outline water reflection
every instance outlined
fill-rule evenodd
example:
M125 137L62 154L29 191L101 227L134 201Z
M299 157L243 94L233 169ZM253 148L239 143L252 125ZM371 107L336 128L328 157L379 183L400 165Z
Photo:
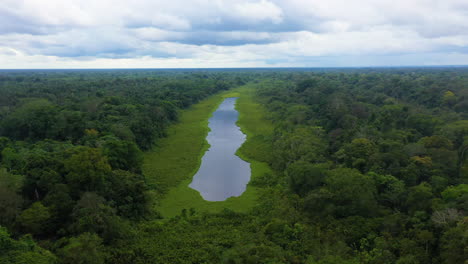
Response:
M237 98L226 98L215 112L209 120L209 126L211 130L208 134L207 139L210 147L203 157L201 167L195 175L192 183L188 186L200 192L201 196L208 201L223 201L230 197L240 195L245 191L246 186L250 179L250 165L246 162L234 154L247 137L242 133L236 123L238 119L238 113L234 106Z

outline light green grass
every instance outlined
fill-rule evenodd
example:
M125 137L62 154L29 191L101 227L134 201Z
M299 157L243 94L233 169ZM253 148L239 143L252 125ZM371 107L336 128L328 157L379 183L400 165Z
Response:
M252 179L269 172L271 168L265 163L254 159L258 154L256 149L265 149L259 146L259 141L254 139L260 136L269 136L272 132L272 125L267 121L263 119L263 108L252 100L253 92L251 87L244 86L233 90L215 95L201 102L182 112L180 121L169 129L167 138L162 139L154 151L145 153L145 159L143 170L149 184L163 191L165 195L161 197L156 209L165 217L171 217L179 214L181 210L193 208L197 211L218 212L226 208L240 212L249 211L257 203L258 189L248 184L246 191L240 197L233 197L221 202L213 202L205 201L197 191L188 187L200 165L202 157L208 148L206 137L209 131L208 120L219 105L226 97L239 97L236 104L236 108L239 112L239 119L238 124L247 136L247 140L236 154L251 164Z

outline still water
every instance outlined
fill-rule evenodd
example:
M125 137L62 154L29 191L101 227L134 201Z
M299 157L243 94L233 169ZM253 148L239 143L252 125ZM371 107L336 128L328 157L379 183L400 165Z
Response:
M212 130L208 133L207 140L210 145L209 149L203 156L201 165L198 171L194 176L192 181L189 187L198 191L205 200L210 201L223 201L232 196L240 196L245 190L251 174L250 169L250 164L239 158L235 153L245 140L246 136L242 133L236 123L238 119L238 113L235 107L236 98L226 98L215 112L209 120L209 128Z

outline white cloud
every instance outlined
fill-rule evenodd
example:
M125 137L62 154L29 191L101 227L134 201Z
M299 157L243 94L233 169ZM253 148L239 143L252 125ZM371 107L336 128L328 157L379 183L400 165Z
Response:
M184 38L185 34L180 32L168 31L153 27L143 27L141 28L137 28L133 30L136 35L136 37L143 40L154 41L176 40Z
M13 15L24 18L32 23L44 26L81 26L92 25L94 22L94 18L83 9L79 1L74 2L55 0L38 1L36 0L25 0L21 1L13 0L3 0L0 8L0 12L8 12Z
M0 9L0 67L47 67L47 63L61 67L102 67L128 64L128 67L157 67L161 65L184 67L208 67L285 65L290 66L310 66L320 63L330 66L353 66L365 61L370 65L395 65L400 58L402 65L427 64L460 64L468 51L468 1L464 0L235 0L99 0L77 0L71 1L49 0L3 0Z
M282 10L277 6L273 3L266 0L262 0L259 2L242 2L235 5L234 4L233 15L251 22L266 21L264 20L270 21L275 24L281 23L283 19L282 16Z

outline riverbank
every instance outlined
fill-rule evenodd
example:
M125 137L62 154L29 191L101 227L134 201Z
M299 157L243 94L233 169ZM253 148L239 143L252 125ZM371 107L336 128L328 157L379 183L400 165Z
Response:
M258 136L267 136L272 133L273 127L267 120L263 119L263 108L253 100L253 91L251 86L244 86L212 96L182 112L180 116L180 121L168 130L168 137L161 140L156 148L152 151L145 153L143 172L150 186L164 194L158 197L159 202L155 209L165 217L171 217L177 215L184 209L192 208L196 211L218 212L226 208L239 212L245 212L255 206L258 195L258 189L249 184L245 192L240 197L233 197L221 202L209 202L204 200L198 192L188 187L194 175L200 166L202 157L209 146L205 140L208 133L208 120L219 105L226 97L238 97L236 108L239 112L239 118L238 125L248 138L236 154L243 159L250 163L252 173L251 180L271 171L266 163L255 157L259 157L256 149L263 149L258 147Z

